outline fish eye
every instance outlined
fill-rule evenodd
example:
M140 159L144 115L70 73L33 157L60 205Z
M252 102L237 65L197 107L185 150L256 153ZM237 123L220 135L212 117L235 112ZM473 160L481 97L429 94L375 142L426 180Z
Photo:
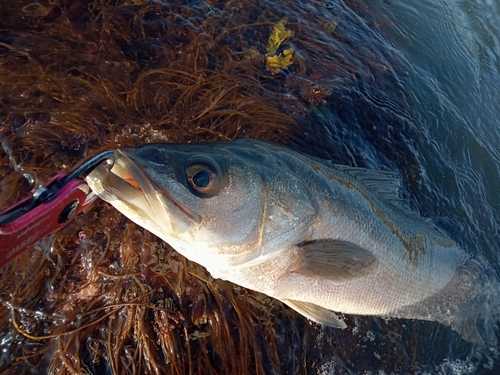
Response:
M201 198L211 198L217 195L228 183L228 177L227 168L224 163L224 159L218 160L210 156L195 154L186 161L184 173L185 173L184 182L186 187L195 195Z
M197 172L192 176L191 181L192 185L195 187L202 188L206 188L211 182L211 178L212 180L211 174L205 170L200 170L202 171Z
M186 174L187 180L193 192L197 195L201 197L206 197L210 196L214 193L214 189L217 189L217 174L208 166L204 164L195 164L187 167Z

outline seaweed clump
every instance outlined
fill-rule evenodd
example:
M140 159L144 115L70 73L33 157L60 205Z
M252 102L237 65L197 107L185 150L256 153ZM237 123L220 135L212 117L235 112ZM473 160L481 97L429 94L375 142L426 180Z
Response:
M268 314L273 305L269 298L214 280L199 266L190 263L147 232L143 231L107 205L100 205L70 224L56 235L40 243L37 249L21 256L3 271L2 284L8 284L9 298L3 293L2 320L4 351L1 358L2 370L6 373L27 373L35 369L52 373L160 373L178 374L193 373L263 373L260 350L276 345L272 319ZM227 360L229 355L240 360Z
M349 30L360 19L346 4L317 1L305 6L302 2L212 1L61 1L1 1L0 23L0 183L0 206L5 208L54 175L102 149L134 146L152 142L191 142L225 140L248 137L284 142L290 133L301 134L301 127L318 107L335 100L335 89L366 81L381 82L395 73L386 65L393 53L384 56L376 49L356 42L359 38ZM0 271L0 325L3 351L0 355L0 372L7 374L42 372L65 374L89 373L194 374L258 374L297 371L297 355L302 349L304 319L282 308L281 304L262 295L210 277L203 268L189 261L100 201L59 232L42 241ZM287 28L293 31L273 53L295 52L284 67L272 74L266 68L266 46L274 24L287 16ZM316 27L335 23L335 27Z

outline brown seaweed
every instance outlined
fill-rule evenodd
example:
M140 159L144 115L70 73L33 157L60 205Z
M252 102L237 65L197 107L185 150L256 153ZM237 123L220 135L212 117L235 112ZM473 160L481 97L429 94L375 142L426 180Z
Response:
M357 44L339 11L348 6L362 13L364 9L360 4L313 2L307 6L299 2L215 1L59 1L0 1L0 134L5 150L0 149L0 207L7 207L54 175L102 149L139 145L151 142L199 142L249 137L283 142L311 109L333 98L336 84L361 80L378 80L390 73L376 48ZM291 360L282 347L283 328L297 315L268 297L210 277L203 268L186 260L158 239L128 221L108 205L99 202L62 230L37 244L0 271L0 326L4 351L0 355L0 372L7 374L45 372L61 374L97 373L129 374L260 374L278 372ZM294 48L293 65L273 76L265 64L266 47L273 25L285 16L294 35L284 41L282 48ZM328 6L336 6L335 28L316 27L334 22L321 10ZM289 334L299 336L298 328L289 328ZM26 173L34 177L32 183L26 179Z

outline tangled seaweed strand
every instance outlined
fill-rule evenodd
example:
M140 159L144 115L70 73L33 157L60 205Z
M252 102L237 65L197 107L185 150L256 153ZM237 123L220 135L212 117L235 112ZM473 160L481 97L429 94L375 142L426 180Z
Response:
M331 100L337 86L358 81L385 82L384 77L393 74L385 62L399 59L392 51L360 44L348 28L316 27L333 21L329 14L346 14L356 23L359 16L343 3L316 2L198 1L71 1L57 0L33 2L0 0L0 137L11 153L0 151L0 207L6 207L26 195L32 188L101 149L138 145L151 142L190 142L223 140L248 137L282 142L315 107ZM0 270L0 325L3 351L0 355L0 372L7 374L47 373L62 374L101 373L128 374L260 374L298 372L296 355L303 344L304 320L267 297L212 278L201 267L190 262L102 202ZM294 43L294 61L287 71L271 75L265 64L266 44L274 23L286 16L294 35L287 43ZM365 8L354 2L351 6L362 15ZM26 178L26 172L33 176L34 184Z
M263 304L262 297L249 293L246 303L240 299L239 294L248 294L235 286L220 288L201 267L189 265L183 257L173 253L149 233L144 233L109 207L105 206L96 208L71 224L51 239L53 248L49 251L41 249L21 256L4 270L2 281L9 280L15 284L8 284L9 294L17 296L6 303L7 295L2 292L2 326L12 323L18 334L11 333L9 350L18 365L10 369L12 373L50 359L50 372L75 374L84 372L101 373L105 369L117 374L136 373L203 373L214 366L213 361L223 362L224 353L233 353L243 360L225 363L224 373L244 373L252 365L245 360L254 357L260 348L255 329L256 324L269 338L273 337L271 319L253 306Z

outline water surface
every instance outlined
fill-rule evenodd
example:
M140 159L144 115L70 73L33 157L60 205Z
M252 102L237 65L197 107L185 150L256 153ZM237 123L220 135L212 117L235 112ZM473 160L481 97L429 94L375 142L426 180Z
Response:
M378 25L382 34L400 53L407 65L405 70L396 72L392 82L397 91L376 92L369 81L350 86L349 98L341 97L346 103L331 103L312 119L323 128L321 139L313 132L307 133L307 144L297 138L294 143L299 147L324 156L325 147L332 159L365 167L388 169L400 172L404 182L403 194L412 208L445 230L471 254L481 259L492 271L491 278L500 275L500 241L498 225L500 221L500 199L497 192L500 181L500 101L500 5L494 1L444 1L382 1L373 6L380 12ZM360 318L360 332L349 339L349 344L335 342L331 360L322 373L375 373L380 370L385 373L495 373L499 371L498 348L492 343L491 352L466 342L444 327L422 322L385 321ZM351 113L345 108L351 100L364 101L369 115ZM355 355L341 356L347 345L356 346ZM321 344L328 347L328 339L321 339ZM381 117L371 114L384 113Z

